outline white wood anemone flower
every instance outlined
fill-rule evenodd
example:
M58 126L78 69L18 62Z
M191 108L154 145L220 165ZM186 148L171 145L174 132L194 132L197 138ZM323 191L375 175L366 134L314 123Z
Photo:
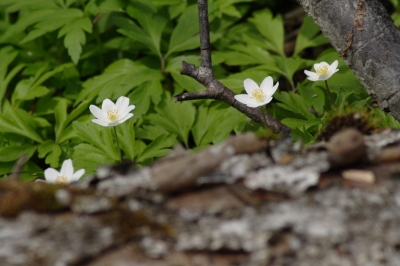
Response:
M92 122L106 127L111 126L115 126L120 124L124 122L133 116L131 112L135 107L135 105L129 105L130 99L126 97L122 96L117 99L115 104L109 99L105 99L102 104L102 108L101 109L94 105L89 105L90 112L97 118L92 120Z
M278 88L279 82L277 82L274 87L272 77L268 76L262 82L260 86L255 82L251 79L244 80L244 87L247 94L243 94L235 95L235 99L240 102L248 106L249 107L254 108L268 104L272 100L272 96Z
M85 172L84 168L79 170L74 173L74 171L73 164L71 159L68 159L63 162L59 173L55 168L47 168L44 172L45 180L47 183L60 184L67 184L78 181L82 176Z
M330 65L325 62L318 63L314 64L314 68L316 72L313 72L306 70L304 72L308 77L309 80L314 81L320 81L329 79L332 75L338 71L340 70L338 68L337 70L338 63L337 59Z

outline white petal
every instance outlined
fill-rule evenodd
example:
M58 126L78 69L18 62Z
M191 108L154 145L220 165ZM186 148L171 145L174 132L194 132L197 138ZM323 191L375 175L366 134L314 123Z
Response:
M256 101L246 104L248 107L255 108L263 105L263 103L261 102L257 102Z
M44 174L45 178L48 183L55 183L56 178L61 174L55 169L53 168L47 168L44 172Z
M274 85L274 79L273 81L272 77L267 77L261 82L260 89L261 89L265 92L263 93L267 93L268 90L272 89L272 88Z
M73 174L72 178L71 178L70 182L74 182L79 180L83 175L85 173L85 169L81 169L79 170Z
M332 75L333 74L321 74L320 76L319 74L318 80L325 80L329 79Z
M316 63L315 65L314 63L314 69L317 70L320 68L320 63Z
M102 120L107 121L106 116L106 115L101 109L94 105L90 105L89 108L91 113L98 119Z
M244 86L245 90L248 95L252 95L252 93L254 90L259 88L258 84L256 82L251 79L248 79L244 80Z
M262 103L262 105L265 105L272 101L273 97L269 97L269 99L267 96L266 101L265 99Z
M97 119L93 119L92 122L97 124L103 126L107 127L111 125L110 124L109 122L106 122L102 120Z
M118 119L119 124L121 124L133 116L133 114L132 113L128 113L128 114L124 116L124 117L119 120Z
M266 96L264 97L268 98L272 97L273 95L276 91L279 85L279 82L278 82L274 85L276 86L274 86L265 92ZM271 101L273 99L271 98L272 99L267 102L267 103Z
M123 110L122 109L120 113L119 111L120 119L125 116L129 113L134 109L135 109L135 106L133 105L131 105L129 106Z
M332 74L338 71L337 67L338 65L338 60L335 60L329 67L329 69L328 67L330 73Z
M104 101L103 99L102 107L102 111L106 113L107 113L108 110L112 109L116 109L116 107L114 103L109 99L105 99Z
M123 113L128 106L129 104L130 99L124 96L120 96L122 97L119 97L116 103L116 108L118 109L119 113L121 112Z
M306 70L304 70L304 72L308 77L309 80L313 81L317 81L319 77L319 75L317 73L308 71Z
M63 162L60 172L61 175L66 177L69 181L72 176L74 171L73 168L72 160L70 159L68 159Z
M318 64L320 69L320 67L327 67L329 70L330 65L326 62L321 62Z
M255 102L255 100L248 95L246 94L238 94L240 95L235 95L234 98L238 101L242 103L247 105L247 104L251 102Z

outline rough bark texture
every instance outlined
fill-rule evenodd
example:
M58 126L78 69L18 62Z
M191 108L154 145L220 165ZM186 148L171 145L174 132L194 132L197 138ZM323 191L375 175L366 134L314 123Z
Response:
M26 183L15 180L0 181L0 265L41 265L105 265L195 265L200 266L251 265L400 265L400 182L398 178L400 171L400 131L389 130L370 136L364 136L355 130L348 129L333 136L328 143L319 143L307 149L286 139L278 140L259 139L250 134L231 138L221 145L196 153L176 150L169 156L149 167L136 170L127 164L99 169L97 176L84 182L69 186L52 185L44 183ZM342 176L345 168L364 170L356 175L347 172L345 180ZM374 179L362 178L374 174Z
M400 121L400 76L399 72L400 66L400 34L384 7L376 0L298 0L307 13L311 16L334 47L342 56L347 65L352 69L359 80L372 96L376 98L381 107Z

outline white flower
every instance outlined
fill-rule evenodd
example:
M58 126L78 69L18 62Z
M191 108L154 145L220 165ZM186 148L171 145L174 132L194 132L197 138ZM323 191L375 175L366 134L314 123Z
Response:
M235 95L235 99L240 102L247 105L249 107L255 108L269 103L272 99L272 96L278 88L279 83L278 81L274 87L273 85L273 81L272 77L268 76L262 82L260 87L255 81L251 80L253 79L248 79L244 80L244 87L247 93L245 94Z
M337 70L338 63L337 59L330 65L325 62L314 64L314 68L316 72L313 72L305 70L304 72L308 77L309 80L314 81L325 80L329 79L332 75L338 71L340 70L338 68Z
M68 159L63 162L60 172L53 168L47 168L44 172L45 178L47 183L62 184L68 184L79 180L85 172L85 170L81 169L74 173L74 167L73 169L72 159Z
M120 96L115 104L109 99L105 99L102 104L102 109L101 109L94 105L89 105L90 112L98 119L93 119L92 122L98 124L102 126L115 126L121 124L134 115L130 113L135 107L135 105L129 105L129 98L122 96Z

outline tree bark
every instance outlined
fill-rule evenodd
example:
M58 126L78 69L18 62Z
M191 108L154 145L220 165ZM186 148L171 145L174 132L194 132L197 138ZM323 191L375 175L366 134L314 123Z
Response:
M400 121L400 44L400 34L386 10L377 0L298 0L304 9L314 20L333 46L340 54L343 58L345 62L353 71L361 83L367 90L372 97L376 99L381 107Z

